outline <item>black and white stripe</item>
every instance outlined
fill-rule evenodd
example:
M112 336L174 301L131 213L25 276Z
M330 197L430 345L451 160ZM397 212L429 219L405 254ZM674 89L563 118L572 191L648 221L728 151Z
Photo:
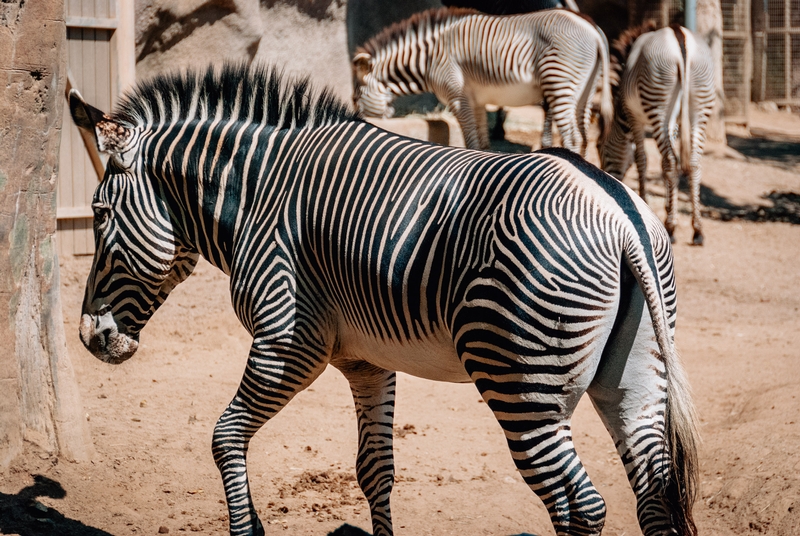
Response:
M714 72L711 54L706 44L685 28L676 25L656 31L646 25L624 33L612 48L612 62L621 70L619 80L614 86L615 119L600 150L602 166L606 171L621 179L632 163L632 155L638 171L640 196L646 198L646 178L647 160L644 144L646 131L651 130L662 157L662 170L667 192L666 198L667 214L665 225L672 237L677 222L678 168L689 179L692 209L693 244L703 244L703 237L700 213L700 163L705 142L705 130L714 102Z
M331 363L350 381L358 417L357 477L370 505L375 536L392 535L389 499L393 483L392 428L396 370L441 381L473 381L505 431L511 453L524 479L547 506L558 534L600 534L606 507L583 468L571 441L570 417L580 397L588 391L614 436L636 490L644 534L694 534L690 511L696 479L691 404L673 345L675 290L669 238L646 204L620 183L567 150L553 149L526 156L498 155L433 145L393 135L358 119L328 96L314 97L303 84L284 83L279 75L258 68L228 67L223 72L160 78L140 87L111 119L102 117L94 127L112 122L122 133L137 130L134 163L111 165L94 198L102 208L96 229L97 249L81 323L81 339L98 357L112 363L127 359L140 329L175 284L189 275L199 254L230 275L233 308L254 339L239 390L215 426L212 449L223 480L233 535L263 534L247 484L246 453L250 437ZM93 111L74 94L70 106L80 126L92 128Z
M358 49L353 60L355 90L353 98L363 114L375 117L389 117L393 112L390 103L394 96L431 92L452 110L461 126L467 148L489 149L489 142L484 109L485 105L516 106L531 104L545 104L547 128L554 121L561 135L564 147L585 154L592 99L599 80L602 87L601 113L610 121L612 114L607 43L601 30L583 17L567 10L552 10L508 16L493 16L469 10L444 8L420 13L385 30ZM549 146L552 140L546 128L542 144Z

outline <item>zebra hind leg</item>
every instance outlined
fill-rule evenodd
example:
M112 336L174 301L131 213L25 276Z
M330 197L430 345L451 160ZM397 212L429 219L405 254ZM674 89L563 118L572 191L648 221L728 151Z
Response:
M704 238L702 229L700 192L701 182L701 177L700 162L702 155L702 150L698 149L695 142L692 154L691 163L691 174L689 178L691 201L693 236L693 245L703 246Z
M600 534L604 525L606 510L605 502L593 485L575 450L569 421L576 405L590 382L594 369L591 363L595 358L590 355L578 366L564 362L563 349L552 349L563 355L516 358L508 358L523 349L510 341L504 341L501 350L486 341L498 343L499 339L478 329L461 332L457 345L461 359L470 376L504 431L512 457L521 476L531 489L544 503L558 536L595 536ZM553 384L555 376L559 384Z
M264 532L251 497L246 466L246 455L250 439L262 427L264 423L275 415L298 393L312 383L324 369L326 364L324 357L309 354L307 347L300 346L289 348L286 344L272 345L254 342L244 374L236 395L218 420L213 433L212 448L213 457L222 477L229 513L230 535L235 536L262 536Z
M596 375L587 392L615 442L637 500L637 516L644 536L678 535L682 536L695 535L690 506L687 512L680 498L684 492L681 474L685 467L686 460L672 460L666 438L669 434L667 418L685 418L673 400L668 404L667 381L676 381L674 377L667 377L666 365L659 351L649 314L644 307L644 298L632 275L628 271L616 324L605 350Z
M331 363L341 371L349 382L353 396L357 415L358 427L358 450L356 462L356 470L358 483L369 503L373 528L373 536L392 536L393 532L390 505L390 495L394 484L393 437L393 420L396 378L395 373L374 366L363 361L337 359Z
M646 201L647 197L646 189L647 183L647 156L645 146L645 134L643 126L638 125L632 129L635 147L635 160L637 168L639 184L639 194L642 199Z
M557 535L562 536L599 536L604 524L606 512L605 502L593 485L575 450L569 420L573 408L566 414L559 401L547 402L532 402L534 386L526 385L511 386L506 379L479 379L481 375L473 375L476 385L503 428L512 457L522 478L544 503Z

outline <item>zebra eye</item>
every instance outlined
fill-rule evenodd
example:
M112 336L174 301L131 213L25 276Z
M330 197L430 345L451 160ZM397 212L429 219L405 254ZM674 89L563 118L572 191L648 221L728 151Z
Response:
M109 217L110 213L110 209L106 205L95 203L92 207L94 214L94 223L97 227L106 223Z

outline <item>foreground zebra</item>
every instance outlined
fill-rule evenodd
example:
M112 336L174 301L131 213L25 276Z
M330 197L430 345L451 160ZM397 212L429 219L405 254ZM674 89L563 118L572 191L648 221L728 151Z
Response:
M651 129L661 154L663 176L666 186L666 228L673 239L677 216L678 182L676 162L689 181L691 192L693 243L702 246L703 238L700 210L700 163L705 142L705 129L713 106L714 96L714 72L711 53L704 41L695 37L688 29L675 25L655 31L651 22L623 33L612 45L612 64L621 74L613 86L615 114L614 123L599 145L602 168L621 180L631 165L634 151L639 180L639 193L646 200L646 181L647 159L644 143L646 130Z
M252 435L331 364L350 381L358 417L357 479L370 505L374 535L392 535L389 497L393 485L392 424L396 370L435 380L474 383L504 429L511 453L524 480L546 505L558 534L600 534L606 509L574 450L569 422L580 396L588 392L615 440L637 498L639 520L645 534L695 534L691 513L696 488L695 435L688 388L673 345L675 290L670 243L662 225L642 201L620 183L564 149L522 156L498 155L434 145L397 136L362 121L326 93L314 99L304 83L287 83L261 68L228 67L222 72L159 78L138 88L111 118L88 105L73 91L69 104L75 123L95 134L99 149L111 154L106 173L94 196L96 251L86 290L79 335L88 349L105 363L122 363L136 352L140 331L175 286L190 275L200 254L230 276L233 307L254 340L240 388L215 426L212 449L224 483L232 535L264 534L249 492L245 455Z
M545 103L546 116L542 145L551 145L551 118L556 124L566 148L585 155L592 100L600 78L602 86L601 112L608 125L613 113L609 81L609 63L605 37L595 25L575 13L562 9L507 16L491 16L470 10L445 8L420 13L388 28L358 49L353 59L354 99L361 113L373 117L390 117L393 113L390 102L396 96L431 92L452 110L460 125L467 148L486 149L490 147L485 111L485 105L516 106Z

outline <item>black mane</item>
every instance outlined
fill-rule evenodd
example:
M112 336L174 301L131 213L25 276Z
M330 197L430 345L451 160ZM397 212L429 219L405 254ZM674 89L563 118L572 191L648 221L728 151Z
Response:
M222 119L247 121L273 126L279 129L309 127L359 120L359 115L337 98L328 87L317 93L311 90L308 78L299 79L287 77L276 66L237 64L227 63L220 69L210 66L204 70L160 75L141 83L131 92L126 95L113 115L116 121L133 126L141 126L168 123L175 119L215 117L220 109Z
M356 53L365 52L374 56L382 49L407 33L419 31L421 27L428 25L434 27L448 20L466 16L483 14L473 9L445 7L441 8L433 8L426 11L415 13L410 17L387 27L358 47Z

